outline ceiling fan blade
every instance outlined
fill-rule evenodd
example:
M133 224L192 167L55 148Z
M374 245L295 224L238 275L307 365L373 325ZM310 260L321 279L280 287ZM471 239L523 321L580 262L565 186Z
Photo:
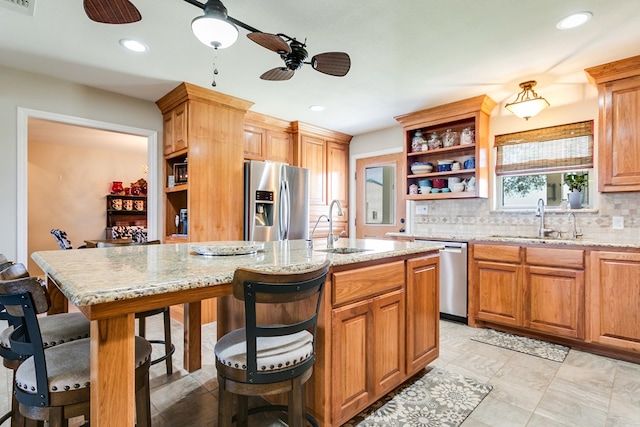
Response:
M325 74L342 77L346 75L350 69L351 62L349 55L343 52L328 52L313 56L311 60L311 64L314 69Z
M267 49L271 50L277 53L282 54L290 53L291 49L287 43L278 35L259 32L252 32L247 34L247 37L256 43Z
M294 75L294 71L284 67L278 67L265 72L259 77L264 80L277 81L289 80Z
M84 6L85 12L90 19L96 22L110 24L123 24L136 22L141 20L141 15L137 8L128 0L84 0Z

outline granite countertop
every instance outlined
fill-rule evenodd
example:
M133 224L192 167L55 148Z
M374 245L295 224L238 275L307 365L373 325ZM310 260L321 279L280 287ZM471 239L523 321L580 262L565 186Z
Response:
M416 254L438 250L442 245L426 244L389 240L359 239L340 239L335 246L342 248L356 248L365 250L357 253L339 254L323 252L326 247L326 240L315 240L313 249L308 249L305 240L265 242L263 249L251 254L219 256L198 255L194 251L203 246L236 246L244 242L217 242L169 244L35 252L31 256L44 272L57 282L63 294L76 306L86 306L152 295L230 283L237 267L246 267L264 271L286 272L317 267L327 259L334 265L343 265L397 256Z
M494 235L465 235L461 234L455 235L429 235L417 233L387 233L388 237L419 239L437 241L484 242L493 242L516 243L557 245L589 247L640 249L640 242L633 238L625 239L617 239L611 238L605 241L597 239L586 239L581 237L576 239L550 238L540 238L533 236L517 236L501 235L497 233Z

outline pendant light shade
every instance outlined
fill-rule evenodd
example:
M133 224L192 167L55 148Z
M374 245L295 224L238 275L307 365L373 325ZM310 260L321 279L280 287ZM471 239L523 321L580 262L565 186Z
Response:
M532 88L536 85L536 81L528 81L519 84L519 86L523 89L517 96L514 102L506 104L505 108L517 116L525 119L526 120L536 115L545 108L550 106L549 102L545 99L539 96Z
M227 11L220 0L209 0L204 7L204 15L193 19L192 24L192 30L195 36L204 44L215 49L223 49L232 45L238 39L238 30L236 26L227 20Z

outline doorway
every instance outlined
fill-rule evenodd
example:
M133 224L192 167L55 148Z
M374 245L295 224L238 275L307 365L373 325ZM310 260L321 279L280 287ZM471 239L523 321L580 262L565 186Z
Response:
M29 263L31 252L38 250L49 250L51 246L44 248L32 247L33 243L30 239L30 218L33 219L32 210L56 209L60 217L69 220L83 222L83 212L74 212L74 208L58 205L43 206L31 203L30 193L37 191L30 179L33 175L29 169L30 165L29 150L31 131L35 136L36 128L32 126L42 121L49 122L59 128L68 130L70 134L78 131L92 133L96 138L87 138L86 146L90 145L89 140L96 140L106 136L122 136L125 142L128 136L131 140L142 139L145 151L142 158L145 164L135 164L140 170L135 174L143 176L142 167L147 171L144 175L148 185L147 206L147 226L149 239L157 238L158 211L157 194L158 189L157 166L157 131L143 129L52 113L18 108L18 151L17 238L17 260L35 270L32 274L37 275L42 273L34 265ZM73 195L69 198L76 207L81 206L84 200L90 200L87 189L76 180L72 188L67 188ZM63 172L55 176L56 183L62 186L66 184L64 180L67 174L71 174L78 162L77 158L57 167ZM110 147L109 155L103 160L105 164L109 164L109 157L113 159L123 155L122 149L115 144ZM87 237L79 234L72 241L74 248L80 246ZM109 182L105 182L103 187L98 189L102 197L108 193ZM48 245L55 244L53 237L49 235L47 226L45 237ZM73 149L72 143L58 150L71 153ZM104 233L103 224L92 233ZM67 158L62 154L61 159ZM105 200L102 206L106 207ZM68 156L73 159L73 155ZM40 229L39 234L43 234Z
M405 228L405 205L399 183L402 182L403 170L403 153L391 154L359 159L356 160L356 238L376 238L385 239L388 232L397 232Z

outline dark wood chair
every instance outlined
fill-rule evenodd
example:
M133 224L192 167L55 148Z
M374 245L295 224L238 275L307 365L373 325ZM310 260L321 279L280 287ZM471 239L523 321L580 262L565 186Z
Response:
M171 330L170 307L163 307L158 309L141 312L135 314L135 318L138 319L138 334L142 337L146 338L146 318L153 316L163 314L164 328L164 340L147 340L153 344L160 344L165 346L163 355L152 360L151 365L154 365L163 361L166 363L166 371L167 375L173 374L172 363L172 356L175 352L175 345L173 345L171 337ZM154 240L143 242L99 242L95 245L98 248L144 245L152 245L161 244L160 240Z
M59 344L89 337L90 327L90 321L81 313L66 313L47 316L42 316L38 318L44 348L48 348ZM20 324L20 320L4 312L0 314L0 318L8 321L9 326L0 332L0 356L3 360L3 365L7 368L12 370L12 374L15 382L15 372L24 359L11 349L10 336L16 326ZM30 277L27 270L22 263L11 264L10 266L0 271L0 281L13 280ZM32 424L20 414L17 400L13 394L10 412L0 419L0 424L11 417L11 427L20 427Z
M231 426L233 417L233 393L238 397L236 416L236 426L247 426L248 415L267 410L285 410L288 414L288 425L298 427L305 425L307 418L315 425L313 418L306 414L305 382L311 377L315 360L315 339L318 313L322 298L322 291L329 267L329 261L325 261L322 265L285 273L267 273L243 268L236 270L233 281L234 297L245 302L245 328L236 329L220 338L214 347L219 386L218 427ZM288 392L288 406L270 405L248 409L248 396L261 396ZM274 311L273 304L284 304L286 308Z
M88 420L90 413L90 339L80 339L46 348L42 335L38 315L47 311L51 305L45 284L36 277L27 277L14 280L0 281L0 303L4 305L8 314L18 320L19 324L10 335L11 350L20 356L22 362L15 372L14 394L18 402L21 414L32 420L47 421L49 427L60 427L68 425L68 419L82 415ZM135 378L137 425L150 427L149 372L151 353L151 345L143 338L135 337L135 348L136 372Z

